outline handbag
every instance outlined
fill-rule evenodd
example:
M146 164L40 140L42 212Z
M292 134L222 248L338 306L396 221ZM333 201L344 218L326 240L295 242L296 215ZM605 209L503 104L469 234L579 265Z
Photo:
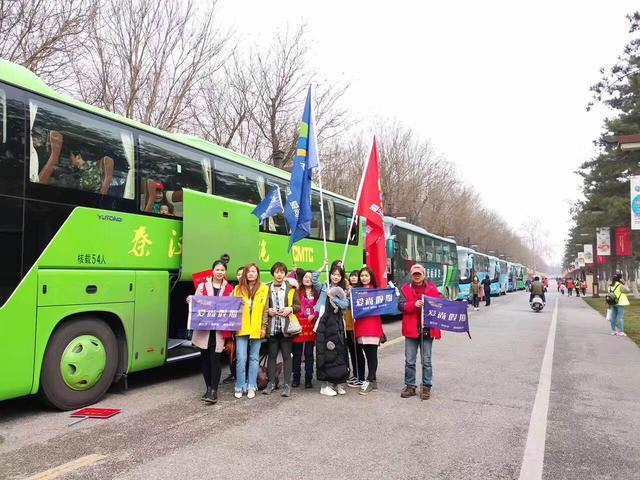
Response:
M301 333L302 329L298 319L295 314L294 315L293 313L289 315L288 320L289 320L288 324L286 328L286 334L290 336L297 335Z
M267 366L268 360L268 354L264 354L266 355L262 355L259 361L259 369L257 377L257 384L258 390L264 390L268 383L268 370ZM279 376L283 369L283 363L279 361L276 365L276 378L274 388L278 388L279 384Z

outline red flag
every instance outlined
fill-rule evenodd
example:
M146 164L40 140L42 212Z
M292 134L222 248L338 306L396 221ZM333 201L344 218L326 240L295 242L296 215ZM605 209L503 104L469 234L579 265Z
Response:
M357 214L365 218L366 222L366 240L365 245L367 266L373 270L379 287L387 287L387 266L386 245L384 233L384 215L382 205L382 193L380 184L379 165L376 139L374 138L372 149L364 175L364 179L357 209Z
M615 227L616 251L616 256L631 256L631 248L630 227Z

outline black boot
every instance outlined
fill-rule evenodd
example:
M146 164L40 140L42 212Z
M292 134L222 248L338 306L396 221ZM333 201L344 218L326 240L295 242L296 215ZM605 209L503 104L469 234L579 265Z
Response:
M206 392L202 395L201 400L203 400L204 401L210 393L213 387L207 386L207 388Z
M208 403L214 404L216 403L218 399L217 394L217 390L212 389L214 388L209 388L206 395L204 400Z
M224 384L229 384L235 382L235 375L232 373L231 373L221 382Z

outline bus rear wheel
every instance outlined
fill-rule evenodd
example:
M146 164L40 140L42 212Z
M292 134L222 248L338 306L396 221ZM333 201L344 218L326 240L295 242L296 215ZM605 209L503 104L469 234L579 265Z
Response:
M114 333L104 321L94 317L83 317L64 324L54 332L49 342L45 353L41 375L40 392L44 400L53 407L63 410L71 410L95 403L103 396L112 383L116 372L118 360L118 344Z

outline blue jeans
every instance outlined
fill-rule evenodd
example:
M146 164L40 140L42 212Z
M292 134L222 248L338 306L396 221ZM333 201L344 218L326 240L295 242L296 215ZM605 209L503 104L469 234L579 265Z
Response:
M236 377L235 392L246 391L249 389L257 390L257 378L259 367L259 357L262 340L258 339L250 339L249 336L238 336L236 339ZM247 352L249 353L248 358L249 365L248 374L248 378L246 378L247 367Z
M405 338L405 384L408 385L416 386L416 362L418 350L421 344L425 347L422 351L423 385L431 388L432 384L433 371L431 359L433 338L426 338L421 342L420 338Z
M617 319L618 325L618 330L623 333L624 329L624 306L611 306L612 310L610 319L611 329L613 332L615 329Z

